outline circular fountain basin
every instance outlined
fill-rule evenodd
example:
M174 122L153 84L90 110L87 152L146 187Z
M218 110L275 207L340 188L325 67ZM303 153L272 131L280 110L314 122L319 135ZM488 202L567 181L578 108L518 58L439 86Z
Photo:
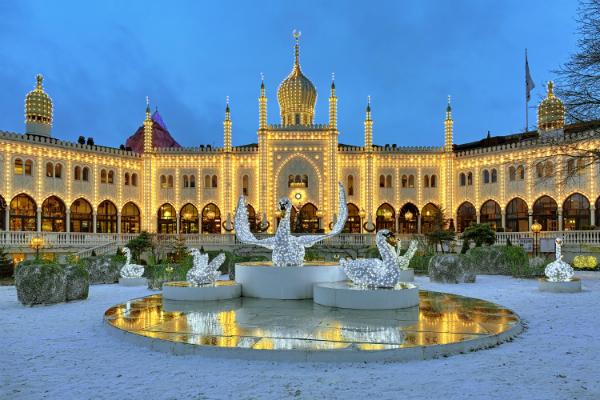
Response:
M575 277L568 281L550 281L546 278L540 278L538 282L538 286L539 290L544 292L563 293L574 293L582 291L581 280Z
M414 282L414 269L410 268L405 270L400 270L400 276L399 281L402 282Z
M225 281L217 281L212 284L194 285L186 281L177 281L164 283L162 289L163 299L167 300L182 301L206 301L230 299L240 297L241 293L241 285L231 280Z
M143 286L147 285L147 279L143 277L135 278L126 278L120 277L119 280L119 285L124 286Z
M348 281L343 282L337 282L316 284L314 288L314 302L321 305L347 309L368 310L384 310L408 308L417 306L419 303L419 289L414 284L406 283L401 283L393 288L366 288L356 286Z
M230 358L253 360L353 362L378 361L402 361L434 358L492 347L510 339L523 330L519 316L505 307L483 300L444 293L419 291L420 304L416 307L393 310L358 310L321 306L310 300L282 300L247 298L243 297L227 300L192 302L164 300L160 294L131 300L111 307L104 313L104 321L110 332L136 345L142 345L154 350L178 354L195 354L205 357Z
M343 281L347 278L338 263L318 262L307 262L301 267L275 267L265 262L251 262L247 263L240 263L235 265L235 281L242 285L242 296L269 299L313 299L313 286L317 283Z

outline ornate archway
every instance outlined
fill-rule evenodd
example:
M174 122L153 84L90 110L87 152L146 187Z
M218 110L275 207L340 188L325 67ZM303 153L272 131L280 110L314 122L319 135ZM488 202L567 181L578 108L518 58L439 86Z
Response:
M256 212L253 206L249 204L248 203L246 209L247 207L248 220L250 227L251 232L258 232L258 230Z
M528 208L527 204L523 199L516 197L509 202L506 207L506 232L524 232L529 231L529 221Z
M542 231L554 231L558 230L558 213L557 215L558 207L556 201L549 196L545 195L535 201L533 205L533 219L542 225Z
M388 203L382 203L378 208L376 212L376 231L383 229L387 229L395 233L395 211L392 206Z
M121 233L140 233L141 229L141 215L139 207L133 202L129 202L125 204L122 210L121 217Z
M49 196L42 204L42 210L41 229L45 232L66 232L66 206L62 200L55 196Z
M476 210L472 203L468 202L464 202L458 207L457 212L457 232L463 232L466 228L472 224L476 223L477 218L476 217Z
M169 203L165 203L159 207L157 215L157 233L164 234L172 234L177 233L177 225L176 212L173 206Z
M573 193L563 202L563 230L579 230L590 226L590 203L586 196L579 193Z
M185 234L195 234L199 233L200 229L199 222L199 214L197 209L192 203L187 203L181 208L180 213L180 233Z
M5 199L1 196L0 197L0 230L7 230L6 212L7 206Z
M485 223L489 224L492 229L496 230L502 226L502 218L500 205L495 201L490 199L483 203L480 210L480 223Z
M361 221L360 212L358 206L352 203L347 203L348 213L348 217L343 230L344 233L361 233Z
M441 211L436 205L432 203L427 203L423 208L421 212L421 233L425 234L433 231L437 229L442 229L444 223L443 219L443 215L441 215Z
M398 218L399 222L398 229L400 233L410 234L414 234L418 232L418 223L419 209L413 203L409 202L404 204L400 210Z
M221 216L220 209L213 203L209 203L203 208L202 213L202 224L201 229L202 233L211 233L215 234L217 233L221 233Z
M98 206L97 217L97 233L117 233L117 209L115 205L109 200L105 200Z
M306 203L301 207L296 216L294 232L317 233L319 230L319 218L317 215L318 208L313 204L311 203Z
M91 204L87 200L83 198L78 199L73 201L70 207L70 232L86 232L88 233L93 232L93 209Z
M28 195L23 193L16 196L11 200L10 207L10 219L9 223L11 231L37 231L37 207L35 201Z

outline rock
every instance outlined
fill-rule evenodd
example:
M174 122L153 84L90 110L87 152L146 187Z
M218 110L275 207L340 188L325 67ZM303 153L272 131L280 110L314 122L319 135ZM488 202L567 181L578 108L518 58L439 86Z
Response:
M475 272L473 268L470 256L461 254L444 254L433 256L429 262L428 271L430 281L444 283L471 283L475 282L476 276Z
M87 299L89 290L89 274L86 268L81 265L68 265L64 267L66 278L66 301L79 300Z
M89 274L89 280L90 284L111 283L118 282L120 272L120 268L124 265L124 260L121 264L115 257L106 255L104 256L96 256L85 258L81 260L82 265L86 268Z
M24 305L49 304L64 302L66 298L66 274L63 268L59 264L45 263L42 261L18 265L15 274L15 282L18 300Z

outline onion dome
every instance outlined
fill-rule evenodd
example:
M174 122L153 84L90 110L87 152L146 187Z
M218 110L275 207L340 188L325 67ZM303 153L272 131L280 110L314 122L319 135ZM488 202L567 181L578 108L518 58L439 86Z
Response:
M538 108L538 131L550 131L564 128L565 110L563 102L558 98L554 96L553 89L553 83L551 80L548 84L547 96L540 104Z
M279 86L278 91L278 99L280 110L281 119L283 125L308 125L313 123L314 117L314 111L317 95L316 89L311 81L302 73L299 61L299 41L300 33L294 31L295 45L295 60L293 68L291 72Z
M37 83L36 88L28 93L25 100L25 122L28 123L45 124L51 126L52 122L52 118L53 106L51 98L44 92L42 85L43 78L41 74L37 74Z

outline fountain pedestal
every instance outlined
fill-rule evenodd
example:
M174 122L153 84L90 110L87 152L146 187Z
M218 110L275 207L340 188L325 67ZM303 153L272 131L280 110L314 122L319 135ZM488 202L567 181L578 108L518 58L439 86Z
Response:
M349 309L372 310L400 309L405 308L414 307L419 305L419 289L413 284L402 283L393 288L374 289L357 287L350 282L341 282L316 284L314 288L314 302L321 305Z
M317 283L342 281L348 279L337 263L319 262L321 263L307 263L301 267L274 267L266 263L241 263L235 265L235 281L242 285L242 296L269 299L313 299L313 286Z
M206 301L230 299L240 297L241 293L241 286L233 281L217 281L214 283L197 286L185 281L176 281L163 284L162 292L163 299L167 300L184 301Z
M582 289L581 284L581 280L578 278L573 278L567 281L551 281L546 278L540 278L538 282L539 283L538 287L540 291L546 292L563 293L570 293L581 292Z
M126 278L120 277L119 280L119 285L124 286L143 286L147 285L147 281L146 278L142 277L137 278Z

